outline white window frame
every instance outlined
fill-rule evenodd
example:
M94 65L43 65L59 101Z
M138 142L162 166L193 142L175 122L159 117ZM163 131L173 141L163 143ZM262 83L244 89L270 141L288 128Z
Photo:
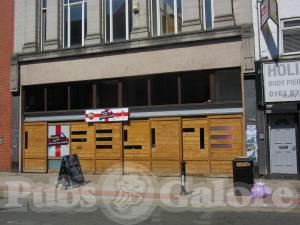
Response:
M206 17L206 3L205 1L207 0L202 0L203 5L202 9L203 13L203 19L204 29L207 30ZM211 2L211 13L212 19L211 17L212 21L212 27L211 29L215 28L214 27L214 0L210 0Z
M283 38L283 31L288 30L295 29L295 28L300 30L300 26L291 27L287 28L284 28L284 22L291 21L299 20L300 22L300 17L296 17L298 18L286 18L281 20L279 30L280 28L280 41L281 49L280 47L282 55L291 55L300 54L300 51L296 52L289 52L285 53L284 51Z
M156 14L157 18L156 17L157 35L155 36L161 36L161 31L160 26L161 28L160 13L160 1L162 0L155 0L156 2L156 9L153 9L153 6L152 1L150 1L151 5L151 32L152 36L154 36L153 23L154 20L153 15L153 10L156 10ZM178 19L177 4L177 0L173 0L174 16L174 26L175 30L174 34L178 34ZM183 9L183 2L184 1L180 0L181 2L181 8ZM182 10L181 14L183 20L183 10Z
M63 2L63 19L65 19L65 14L64 16L65 10L66 6L67 7L68 13L68 19L67 17L68 23L68 32L67 37L65 37L65 32L63 32L63 38L64 47L66 48L70 48L71 46L71 28L70 13L70 9L72 6L81 5L82 9L82 19L81 17L82 28L81 33L82 31L82 41L81 45L84 46L85 42L85 4L88 1L86 0L78 0L78 2L70 3L69 0L66 1L68 1L66 4ZM63 31L65 30L65 22L63 22ZM68 38L67 39L67 46L65 46L65 38Z
M107 40L107 25L106 18L107 20L106 13L106 8L107 10L106 4L107 0L103 1L104 6L103 6L105 14L105 42L114 42L113 25L113 3L112 5L113 0L109 0L109 23L110 29L109 40ZM125 0L125 11L126 29L126 40L129 40L129 3L128 1L130 0Z
M47 17L47 6L48 2L46 0L46 7L43 7L43 0L40 0L41 15L40 16L41 19L39 20L41 21L40 24L40 50L43 51L44 49L45 40L43 39L46 37L44 37L46 33L47 21L47 19L46 20L46 21L45 21L43 16L45 11L46 17Z

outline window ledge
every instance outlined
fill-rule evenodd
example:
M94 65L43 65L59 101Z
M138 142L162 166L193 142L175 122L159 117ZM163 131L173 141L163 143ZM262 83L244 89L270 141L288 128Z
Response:
M175 34L152 37L140 39L135 39L127 41L116 42L106 43L102 43L98 45L94 45L70 48L55 50L46 50L42 52L37 52L23 53L15 55L14 58L16 58L18 62L28 62L38 60L47 60L61 58L77 58L94 55L104 54L108 54L114 52L121 52L131 50L141 50L147 48L153 48L170 46L174 45L190 43L197 42L205 42L205 43L222 39L241 40L242 31L241 27L234 26L230 27L194 32L187 32Z

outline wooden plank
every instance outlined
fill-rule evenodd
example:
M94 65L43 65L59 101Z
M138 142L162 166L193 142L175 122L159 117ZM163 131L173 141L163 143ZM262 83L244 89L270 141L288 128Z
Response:
M151 120L151 128L155 128L155 140L156 138L155 148L152 148L152 159L161 158L178 158L178 161L181 157L180 150L181 127L180 123L181 121L177 119L169 120L171 119L165 120L159 119L161 120Z
M150 160L151 149L150 148L150 128L149 121L147 120L138 120L136 121L130 121L129 123L125 123L123 126L123 132L126 131L127 133L127 141L124 141L123 145L124 157L125 162L127 158L132 158L130 159L137 158L146 158ZM134 146L141 147L141 149L127 149Z
M96 139L100 137L103 138L112 138L112 141L108 142L109 141L96 141L95 144L96 158L99 159L117 159L121 160L122 137L121 130L122 124L120 123L98 123L95 125L96 135ZM111 130L111 133L97 133L97 131L103 131L107 132L108 131ZM108 146L105 148L103 147Z
M23 171L26 172L46 172L47 170L47 123L25 123L24 125L23 142Z
M186 171L187 175L208 175L210 172L210 162L208 160L204 161L197 160L193 161L189 160L187 161L186 162Z
M208 150L209 146L208 127L207 119L205 118L192 118L194 119L188 118L190 119L183 119L182 122L182 129L188 129L186 128L194 129L194 132L186 132L182 131L183 137L183 159L186 160L198 160L209 159L209 154ZM204 148L200 148L200 129L203 128L204 130Z
M93 173L95 170L94 158L88 158L90 159L80 157L80 163L83 171L87 173Z
M179 160L158 160L152 159L152 173L156 174L157 175L173 175L178 176L180 173L180 164Z
M211 161L211 173L214 174L221 174L232 175L232 161Z
M70 133L71 144L70 145L70 150L71 154L76 154L79 156L81 165L84 172L93 173L95 170L95 133L94 126L95 125L84 122L72 122L70 125L71 132ZM85 134L77 133L81 131L87 133Z
M47 160L42 158L25 158L24 161L24 166L23 171L26 172L38 172L42 173L46 172L47 166Z
M113 160L97 159L96 162L96 173L99 174L121 174L122 172L121 165L121 161L119 159Z
M151 172L150 167L150 163L151 163L148 158L144 159L138 159L140 160L132 159L125 159L124 162L124 172L125 174L138 173L143 173L149 174Z

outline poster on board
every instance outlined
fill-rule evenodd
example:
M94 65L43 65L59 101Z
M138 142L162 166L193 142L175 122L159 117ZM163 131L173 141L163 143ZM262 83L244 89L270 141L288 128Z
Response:
M106 109L87 110L85 112L85 121L88 122L111 122L128 121L129 116L129 112L128 108L114 108L112 109L108 108L104 108Z
M258 149L257 138L257 130L256 125L247 125L246 136L247 140L246 144L247 156L255 161L257 161L257 153Z
M49 158L54 157L54 158L59 157L61 157L70 153L70 128L68 124L56 124L54 125L48 125L48 156Z

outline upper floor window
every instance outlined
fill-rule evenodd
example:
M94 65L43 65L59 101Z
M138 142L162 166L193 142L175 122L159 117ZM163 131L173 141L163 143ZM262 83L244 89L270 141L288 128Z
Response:
M41 49L42 50L44 49L44 45L46 40L46 36L47 32L46 34L47 18L47 0L41 0L41 33L40 37Z
M86 37L87 29L87 0L64 0L64 47L81 46L83 46Z
M152 34L153 36L157 36L165 34L175 34L181 31L182 23L182 4L181 0L151 0L151 6L152 28Z
M212 29L213 27L213 0L203 0L203 17L204 25L204 29Z
M293 53L300 52L300 20L299 18L297 19L286 20L282 22L282 31L283 49L283 53Z
M105 16L106 24L105 22L106 41L109 42L124 40L129 40L129 35L132 28L132 1L130 0L105 0Z

